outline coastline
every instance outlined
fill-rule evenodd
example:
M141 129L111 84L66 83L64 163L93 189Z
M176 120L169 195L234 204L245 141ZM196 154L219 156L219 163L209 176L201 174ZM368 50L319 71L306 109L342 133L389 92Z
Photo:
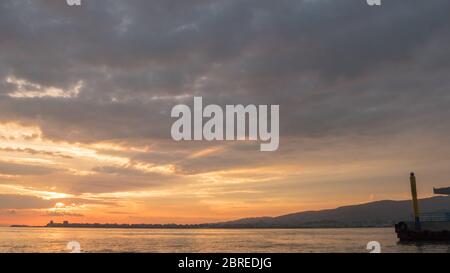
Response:
M350 225L322 226L318 225L312 226L272 226L274 227L266 226L225 226L212 224L186 225L175 225L169 224L165 225L151 224L136 225L120 224L55 224L53 225L38 226L22 225L11 225L8 227L15 228L46 228L50 229L59 228L92 229L251 229L249 230L256 229L312 229L348 229L359 228L357 229L366 228L394 228L394 224L376 225Z

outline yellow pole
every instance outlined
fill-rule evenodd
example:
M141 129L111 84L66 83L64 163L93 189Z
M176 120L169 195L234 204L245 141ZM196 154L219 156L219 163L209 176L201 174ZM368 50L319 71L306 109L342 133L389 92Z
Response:
M414 173L411 173L410 178L411 191L412 195L413 204L414 214L415 224L415 228L416 230L420 230L421 229L420 216L419 211L418 198L416 184L416 178Z

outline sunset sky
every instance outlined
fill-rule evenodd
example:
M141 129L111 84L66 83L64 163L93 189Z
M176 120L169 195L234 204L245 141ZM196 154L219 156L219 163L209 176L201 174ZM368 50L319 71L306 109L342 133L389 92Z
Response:
M17 224L43 225L49 221L141 223L195 223L221 221L245 217L272 216L299 211L323 209L378 200L410 198L408 172L416 171L420 197L432 196L432 186L450 186L450 17L450 0L415 0L383 1L382 7L369 7L364 0L158 0L82 0L82 7L70 7L62 0L1 0L0 5L0 225ZM280 105L280 146L277 152L260 152L258 142L240 142L173 141L170 135L172 107L180 103L192 105L194 96L202 96L205 104L255 104Z

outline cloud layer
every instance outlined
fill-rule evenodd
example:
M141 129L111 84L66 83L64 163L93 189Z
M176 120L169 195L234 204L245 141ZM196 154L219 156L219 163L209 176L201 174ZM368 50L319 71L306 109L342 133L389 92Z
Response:
M172 195L173 207L185 206L189 201L193 217L228 217L251 214L269 214L297 209L334 205L327 198L338 195L340 203L362 201L369 195L398 198L408 191L396 184L386 193L376 184L399 181L411 169L420 169L429 180L427 186L446 182L449 174L439 168L448 162L448 135L450 131L449 58L450 2L446 0L423 1L419 0L386 1L381 8L370 7L362 0L279 0L222 1L208 0L174 1L115 0L84 1L82 7L70 7L60 0L5 0L0 2L0 123L5 129L0 135L0 183L19 188L31 188L37 191L57 191L98 200L113 198L116 205L138 206L137 213L150 204L171 214L171 209L162 199ZM203 96L205 103L224 104L279 104L281 111L280 151L269 155L258 152L254 144L212 143L174 143L170 137L170 109L178 103L192 104L193 95ZM350 199L346 192L351 187L358 189L355 197ZM274 212L263 208L268 204L277 204Z

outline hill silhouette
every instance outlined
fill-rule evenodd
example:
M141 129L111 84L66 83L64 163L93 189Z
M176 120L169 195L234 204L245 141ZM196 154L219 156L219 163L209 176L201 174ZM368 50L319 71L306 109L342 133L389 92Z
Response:
M334 209L330 209L317 211L308 211L295 213L273 217L246 218L233 221L210 224L210 226L219 227L273 228L316 227L353 227L376 226L390 226L397 222L411 219L412 209L412 203L410 200L398 201L385 200L356 205L345 206ZM420 200L420 210L425 213L450 211L450 196L438 196Z
M333 228L356 227L375 227L392 226L399 221L412 220L412 200L407 200L399 201L385 200L362 204L339 207L334 209L321 210L317 211L307 211L288 214L275 217L264 217L246 218L230 221L214 223L192 224L185 225L181 224L108 224L70 223L66 221L62 223L54 223L52 220L46 227L57 227L62 228L66 227L75 228L161 228L165 229L188 228ZM420 206L421 213L440 212L450 212L450 196L438 196L419 200ZM13 225L13 227L29 227L22 225Z

